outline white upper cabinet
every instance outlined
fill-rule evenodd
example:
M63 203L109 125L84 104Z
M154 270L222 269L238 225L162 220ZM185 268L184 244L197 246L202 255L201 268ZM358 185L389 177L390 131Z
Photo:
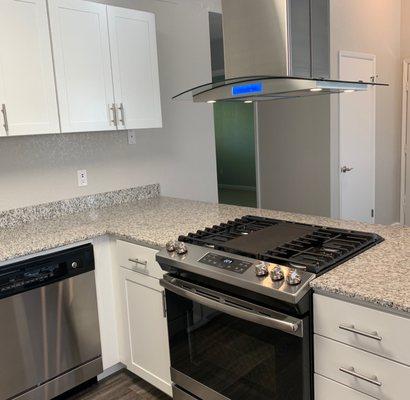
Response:
M155 20L154 14L121 8L108 6L108 18L112 63L115 99L118 109L118 129L162 128L162 122L157 50Z
M25 135L55 133L60 132L53 68L52 56L49 32L46 0L0 0L0 110L0 135Z
M54 55L55 68L62 132L94 131L111 130L116 129L112 108L114 103L108 32L106 9L105 5L79 0L49 0L50 24Z

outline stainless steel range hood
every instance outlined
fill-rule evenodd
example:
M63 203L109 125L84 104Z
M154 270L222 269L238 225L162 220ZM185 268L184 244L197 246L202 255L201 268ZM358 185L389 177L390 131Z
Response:
M257 101L367 90L369 85L382 85L369 80L369 82L357 82L339 81L330 79L330 47L329 0L222 0L222 16L225 71L225 78L221 81L201 85L177 95L173 98L190 99L196 102L235 101Z

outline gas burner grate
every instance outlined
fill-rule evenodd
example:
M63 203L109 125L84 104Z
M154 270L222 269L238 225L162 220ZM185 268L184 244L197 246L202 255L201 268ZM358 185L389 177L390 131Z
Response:
M256 232L277 224L281 222L274 220L248 216L223 223L219 225L215 225L211 228L206 228L203 231L199 230L195 233L191 233L186 236L180 236L179 240L184 242L217 249L220 250L225 251L225 244L235 238L248 235L254 232Z
M380 236L370 233L323 227L253 216L246 216L239 219L208 228L180 237L180 241L201 246L206 246L214 249L280 264L297 266L318 274L339 264L384 240Z

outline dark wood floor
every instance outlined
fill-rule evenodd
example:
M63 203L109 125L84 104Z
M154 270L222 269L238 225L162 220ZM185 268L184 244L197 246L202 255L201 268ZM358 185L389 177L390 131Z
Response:
M120 372L105 379L100 382L86 388L78 393L69 396L65 396L64 399L71 400L170 400L170 397L169 397L146 382L137 377L126 372Z

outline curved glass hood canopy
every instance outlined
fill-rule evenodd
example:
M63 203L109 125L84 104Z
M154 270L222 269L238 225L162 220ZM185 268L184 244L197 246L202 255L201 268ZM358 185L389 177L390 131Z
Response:
M369 86L389 86L386 84L371 82L353 81L345 81L318 79L313 79L296 77L264 76L235 78L222 81L205 84L185 91L173 97L172 99L187 100L204 103L213 103L217 101L239 101L243 102L266 101L281 99L319 95L341 93L348 93L367 90Z
M173 99L187 99L195 102L238 101L249 102L368 90L368 86L388 86L374 82L376 77L368 77L367 82L361 81L352 82L330 79L330 23L329 0L222 0L222 14L212 13L218 18L210 19L211 55L212 71L218 71L218 81L198 86L177 95Z

